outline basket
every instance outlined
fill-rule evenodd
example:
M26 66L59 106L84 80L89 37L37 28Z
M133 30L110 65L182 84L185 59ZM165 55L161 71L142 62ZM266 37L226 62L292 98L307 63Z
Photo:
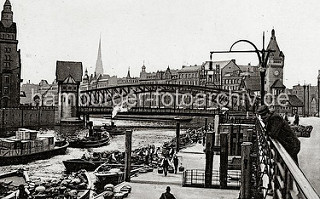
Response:
M163 173L163 169L162 168L158 168L158 173L161 174Z

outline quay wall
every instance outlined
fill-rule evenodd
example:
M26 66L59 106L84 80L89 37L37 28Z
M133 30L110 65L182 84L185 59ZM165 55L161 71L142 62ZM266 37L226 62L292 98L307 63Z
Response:
M8 130L14 130L18 128L40 128L49 127L47 128L53 127L56 123L55 115L56 109L56 107L30 107L26 108L6 108L0 109L0 126L1 132Z

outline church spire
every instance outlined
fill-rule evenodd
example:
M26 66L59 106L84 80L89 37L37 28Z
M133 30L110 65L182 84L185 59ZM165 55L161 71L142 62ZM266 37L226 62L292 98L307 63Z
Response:
M13 21L13 13L11 8L11 4L9 0L5 0L7 1L4 3L3 9L1 15L1 20L2 24L6 27L10 27L12 25Z
M130 66L128 69L127 78L131 78L130 73Z
M96 64L95 73L98 75L102 74L101 75L104 73L103 68L102 60L101 49L101 36L99 42L98 54Z

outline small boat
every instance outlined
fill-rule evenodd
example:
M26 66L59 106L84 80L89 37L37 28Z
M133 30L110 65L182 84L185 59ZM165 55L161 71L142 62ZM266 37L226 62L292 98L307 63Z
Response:
M97 179L96 184L96 188L98 189L102 189L104 185L109 184L111 184L116 185L121 183L124 182L125 178L124 165L122 164L103 164L99 166L94 172ZM143 166L137 165L132 165L130 175L134 175L139 172L142 167L143 169Z
M22 169L18 169L7 173L0 174L0 188L1 186L0 193L0 198L5 199L13 199L17 198L18 191L18 187L21 185L22 185L26 186L30 180L29 181L29 177L26 171Z
M71 174L66 176L59 179L43 182L37 183L37 185L35 185L34 189L30 190L31 194L32 197L37 198L69 198L86 199L90 199L91 191L93 187L92 181L90 179L88 172L84 170L80 170L80 171L72 173Z
M298 137L309 137L311 136L311 132L313 129L314 128L310 125L308 126L298 125L292 125L290 126L293 131L295 132Z
M91 129L93 128L89 129L89 136L88 136L81 138L69 138L70 147L77 148L91 148L98 147L106 145L108 145L110 141L110 137L108 132L102 130L102 129L97 128Z
M113 198L126 198L131 193L132 187L124 182L119 184L115 186L114 186L110 184L105 185L104 190L103 192L99 194L94 196L94 199L98 199Z
M63 161L64 166L66 167L66 171L69 173L70 172L74 172L79 170L84 169L88 171L93 171L99 166L106 162L103 160L96 160L88 159L90 160L84 159L71 159L69 160Z
M42 136L37 137L37 131L26 129L19 129L16 133L16 137L4 138L0 138L0 166L9 165L20 164L24 164L36 160L43 159L47 159L53 156L65 154L66 150L69 145L67 141L63 140L59 141L55 141L53 136Z

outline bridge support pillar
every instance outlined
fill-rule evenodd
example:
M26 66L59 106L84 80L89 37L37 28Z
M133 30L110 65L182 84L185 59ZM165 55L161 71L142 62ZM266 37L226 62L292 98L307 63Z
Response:
M130 182L131 163L131 159L132 143L132 130L126 130L125 135L125 180L126 182Z

